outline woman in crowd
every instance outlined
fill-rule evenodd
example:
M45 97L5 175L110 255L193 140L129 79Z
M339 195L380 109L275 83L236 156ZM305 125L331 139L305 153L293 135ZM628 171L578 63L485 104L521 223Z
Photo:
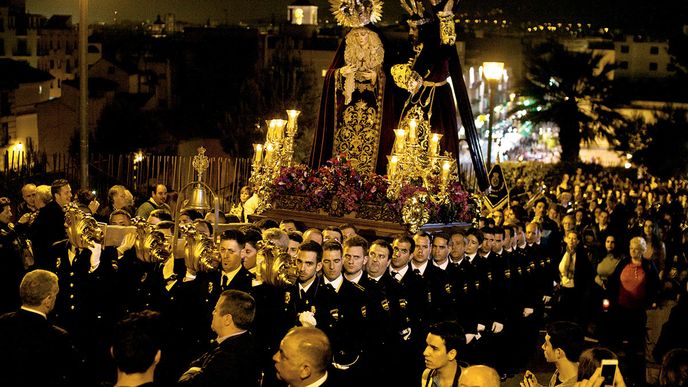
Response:
M239 201L233 205L230 211L230 215L233 215L239 218L242 222L246 221L245 207L244 207L249 198L252 196L251 188L248 186L243 186L240 190L240 194Z
M646 219L644 223L643 232L642 236L647 246L646 250L644 253L643 257L653 263L657 269L661 278L666 262L666 250L664 242L660 238L657 223L651 219Z
M609 278L607 288L609 292L610 310L612 317L613 329L610 330L608 339L617 344L622 343L627 343L625 349L628 359L630 372L635 372L633 380L643 380L645 367L644 358L647 316L646 310L650 307L656 307L656 302L659 289L659 278L658 273L652 261L644 258L647 248L646 240L641 237L635 237L630 240L629 257L619 262L614 272Z

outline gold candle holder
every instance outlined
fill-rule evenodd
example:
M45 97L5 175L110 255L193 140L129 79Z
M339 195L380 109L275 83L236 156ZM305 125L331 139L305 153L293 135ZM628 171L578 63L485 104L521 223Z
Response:
M292 138L295 134L297 130L297 120L299 116L302 112L298 110L287 110L288 121L287 122L287 135Z
M263 145L261 144L253 144L254 150L254 163L259 166L262 162L263 154Z
M417 123L416 119L411 119L409 122L409 133L408 137L411 144L415 144L417 140L417 127L418 123Z
M405 148L406 142L406 130L404 129L396 129L394 130L395 136L395 140L393 150L394 153L403 153Z
M430 138L429 149L429 155L431 158L439 155L439 143L443 135L441 134L436 133L432 133Z

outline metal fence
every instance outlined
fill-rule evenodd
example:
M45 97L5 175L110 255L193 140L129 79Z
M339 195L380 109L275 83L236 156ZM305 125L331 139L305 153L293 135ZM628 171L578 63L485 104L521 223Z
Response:
M89 189L95 190L100 200L105 203L108 188L117 184L123 185L144 201L147 197L149 184L165 183L170 191L179 191L183 186L196 179L192 164L192 156L169 156L122 154L120 155L92 155L89 170L91 185ZM6 151L4 157L3 172L5 185L2 189L16 197L21 185L29 182L37 184L50 184L55 178L64 178L76 184L79 180L80 169L78 161L66 153L48 155L25 152ZM251 160L245 158L209 157L209 166L203 177L203 181L211 187L220 200L221 207L228 209L230 205L238 200L240 188L247 184L251 171Z

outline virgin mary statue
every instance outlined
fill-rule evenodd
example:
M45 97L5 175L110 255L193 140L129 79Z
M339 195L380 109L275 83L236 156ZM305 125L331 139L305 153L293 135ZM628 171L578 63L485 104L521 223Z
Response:
M386 158L391 148L390 131L382 130L387 117L393 115L385 112L385 88L386 78L384 68L385 51L380 37L369 24L380 20L382 4L379 0L331 0L332 10L339 24L351 28L340 45L325 78L322 95L317 129L312 150L310 163L313 168L317 168L334 155L345 153L355 168L362 172L384 171Z

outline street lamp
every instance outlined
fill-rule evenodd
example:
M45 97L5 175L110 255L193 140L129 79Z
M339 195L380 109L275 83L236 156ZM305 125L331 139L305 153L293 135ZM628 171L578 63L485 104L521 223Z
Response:
M492 164L491 154L492 144L493 127L494 115L495 85L502 79L504 66L504 62L483 62L483 74L488 84L489 96L489 110L488 133L487 161L488 165L488 172L491 168Z

